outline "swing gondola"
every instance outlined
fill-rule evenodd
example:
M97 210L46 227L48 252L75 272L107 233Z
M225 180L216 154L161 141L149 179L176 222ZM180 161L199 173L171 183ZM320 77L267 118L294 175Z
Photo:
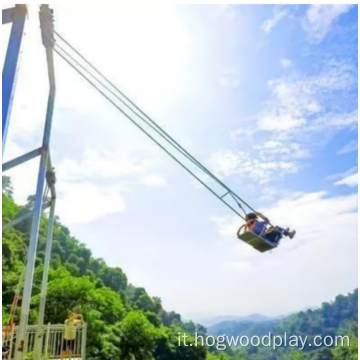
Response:
M290 231L290 228L285 229L278 226L273 226L268 218L258 212L247 213L244 219L246 223L240 227L237 233L238 238L251 246L260 252L265 252L273 249L277 247L284 236L288 237L291 239L295 236L296 232L295 230ZM263 220L259 220L260 217Z
M246 226L247 225L242 225L238 231L237 234L238 238L254 248L255 249L262 253L266 252L273 249L277 247L278 243L273 243L268 240L262 236L259 236L254 233L250 231L245 230Z

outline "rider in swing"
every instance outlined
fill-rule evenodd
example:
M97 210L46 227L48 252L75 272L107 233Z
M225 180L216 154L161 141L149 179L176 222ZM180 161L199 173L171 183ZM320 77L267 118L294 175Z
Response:
M258 212L247 213L245 220L246 221L245 228L246 231L249 231L273 244L275 246L277 246L283 236L287 236L291 239L295 236L296 232L295 230L290 231L290 228L284 229L278 226L266 228L270 223L269 219L265 217L265 216ZM263 221L259 220L260 217ZM240 227L239 233L241 229Z

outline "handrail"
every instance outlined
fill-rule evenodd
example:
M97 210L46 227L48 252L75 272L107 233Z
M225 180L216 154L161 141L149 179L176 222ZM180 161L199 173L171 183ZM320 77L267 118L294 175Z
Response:
M41 360L50 360L61 359L65 341L64 336L65 324L48 324L43 326L40 332L42 340ZM85 360L86 335L87 325L86 323L79 325L75 325L76 332L76 336L71 350L70 348L71 355L65 357L74 360ZM30 325L27 327L26 340L24 346L24 358L26 358L33 353L35 345L35 339L38 326L36 325ZM15 350L16 336L18 331L18 327L17 325L9 335L7 339L3 342L3 346L8 346L10 350L6 359L13 360L15 357Z

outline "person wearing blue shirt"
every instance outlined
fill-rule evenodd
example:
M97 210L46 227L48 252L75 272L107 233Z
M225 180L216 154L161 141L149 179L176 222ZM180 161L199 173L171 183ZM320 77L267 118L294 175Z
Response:
M267 227L270 223L269 219L265 217L265 216L258 212L248 213L245 218L246 222L246 230L252 232L258 236L261 237L275 245L277 245L280 241L283 236L287 236L291 239L295 236L296 232L295 230L290 231L290 229L284 229L278 226L272 227ZM259 218L263 219L262 222Z

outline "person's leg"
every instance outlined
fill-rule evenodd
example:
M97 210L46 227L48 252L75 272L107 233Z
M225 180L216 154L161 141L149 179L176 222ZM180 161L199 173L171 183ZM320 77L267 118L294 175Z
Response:
M61 360L63 360L66 355L67 357L68 351L67 352L68 345L68 340L64 339L63 342L63 348L61 354Z
M75 339L71 340L69 340L69 354L68 352L69 359L71 359L73 354L75 350Z
M279 243L285 231L285 230L276 226L276 227L269 229L269 230L264 236L265 239L276 245L277 244Z
M9 354L10 348L6 346L2 346L2 359L5 359Z
M279 227L275 227L278 229L282 232L282 236L286 236L290 238L291 239L295 236L296 232L295 230L291 230L291 232L289 228L285 229Z

